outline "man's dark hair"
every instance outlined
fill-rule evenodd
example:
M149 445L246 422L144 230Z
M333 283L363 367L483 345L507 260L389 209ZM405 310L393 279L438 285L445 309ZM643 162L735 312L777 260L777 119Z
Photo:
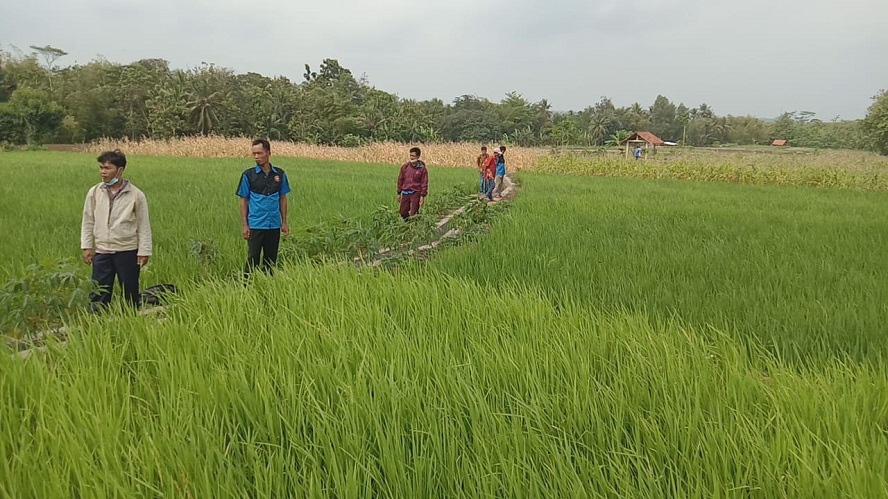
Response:
M414 153L418 156L417 157L421 156L421 151L419 147L412 147L409 151L410 153Z
M106 151L98 156L97 160L100 164L109 163L119 168L126 167L127 161L125 155L118 149L111 151Z
M262 145L264 149L266 152L270 152L271 149L270 144L268 140L263 138L257 138L252 141L252 146L258 145Z
M482 146L481 149L482 151L486 151L488 150L487 146Z
M499 148L502 154L503 153L506 151L506 147L504 146L500 146Z

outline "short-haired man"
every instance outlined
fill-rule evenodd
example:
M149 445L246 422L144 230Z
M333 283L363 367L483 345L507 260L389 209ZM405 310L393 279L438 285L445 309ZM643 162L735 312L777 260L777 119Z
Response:
M236 193L239 199L242 228L242 237L248 241L248 255L244 270L245 277L249 276L252 270L262 263L262 267L270 273L277 260L281 233L288 235L290 230L287 221L287 198L290 188L286 174L283 169L273 166L270 162L271 149L269 141L265 139L254 139L252 143L252 155L256 164L243 172Z
M421 160L421 151L418 147L414 147L409 150L409 161L405 163L401 166L397 184L398 199L400 206L399 213L405 221L419 212L420 207L424 204L424 200L428 192L428 174L426 166Z
M140 305L139 282L141 267L146 265L152 253L152 235L150 225L147 200L145 194L123 176L127 163L125 155L118 150L104 152L97 158L102 181L90 188L85 199L82 217L81 234L82 260L92 266L92 278L99 287L99 291L90 295L93 311L100 307L107 307L111 300L115 277L120 281L125 299L136 308Z

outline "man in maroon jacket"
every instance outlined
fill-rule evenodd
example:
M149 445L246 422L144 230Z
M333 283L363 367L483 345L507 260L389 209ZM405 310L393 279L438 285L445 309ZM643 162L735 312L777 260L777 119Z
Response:
M428 174L426 166L420 159L421 151L418 147L414 147L409 150L409 161L401 166L400 172L397 183L398 200L400 204L400 214L405 220L417 214L420 208L424 203L424 199L428 192Z

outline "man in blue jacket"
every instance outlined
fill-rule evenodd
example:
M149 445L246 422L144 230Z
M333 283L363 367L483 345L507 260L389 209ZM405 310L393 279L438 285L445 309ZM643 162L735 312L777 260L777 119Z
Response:
M506 148L505 146L500 146L498 154L496 156L496 170L495 183L493 193L493 197L497 198L501 198L504 187L504 178L507 172L505 156Z
M243 274L248 277L252 270L259 265L261 260L263 268L270 273L277 261L280 236L289 234L289 227L287 221L287 198L290 188L286 174L281 168L275 167L270 163L270 142L265 139L254 139L252 143L252 154L256 163L254 167L246 169L243 173L236 193L240 199L240 211L242 223L242 237L248 241L248 255Z

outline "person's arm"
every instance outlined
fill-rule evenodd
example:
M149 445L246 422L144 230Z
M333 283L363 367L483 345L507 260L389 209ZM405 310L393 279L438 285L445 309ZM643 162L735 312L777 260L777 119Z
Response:
M404 177L405 169L403 165L402 166L400 170L397 182L397 198L400 203L401 198L402 186L404 181Z
M152 253L153 248L148 206L147 199L141 192L136 201L137 230L138 240L137 263L140 267L146 265Z
M287 214L287 196L291 190L289 184L287 173L281 172L281 178L282 183L279 193L279 203L282 225L281 230L284 235L289 235L289 228Z
M240 212L242 223L242 237L245 239L249 239L250 235L250 230L248 222L248 198L241 197L239 200Z
M84 204L82 216L81 233L81 240L82 258L85 264L91 264L94 253L95 240L94 235L94 227L95 223L94 214L95 209L94 196L94 187L88 191Z
M279 199L281 217L282 223L281 230L282 234L286 236L289 235L289 228L287 220L287 196L284 194L282 194Z
M250 188L248 179L246 173L243 173L236 194L239 198L239 205L242 224L242 237L245 239L249 239L250 235L250 230L248 222L248 212L249 206L248 202L250 194Z
M428 171L427 167L424 167L423 170L421 186L420 193L420 205L424 205L424 200L428 193Z

